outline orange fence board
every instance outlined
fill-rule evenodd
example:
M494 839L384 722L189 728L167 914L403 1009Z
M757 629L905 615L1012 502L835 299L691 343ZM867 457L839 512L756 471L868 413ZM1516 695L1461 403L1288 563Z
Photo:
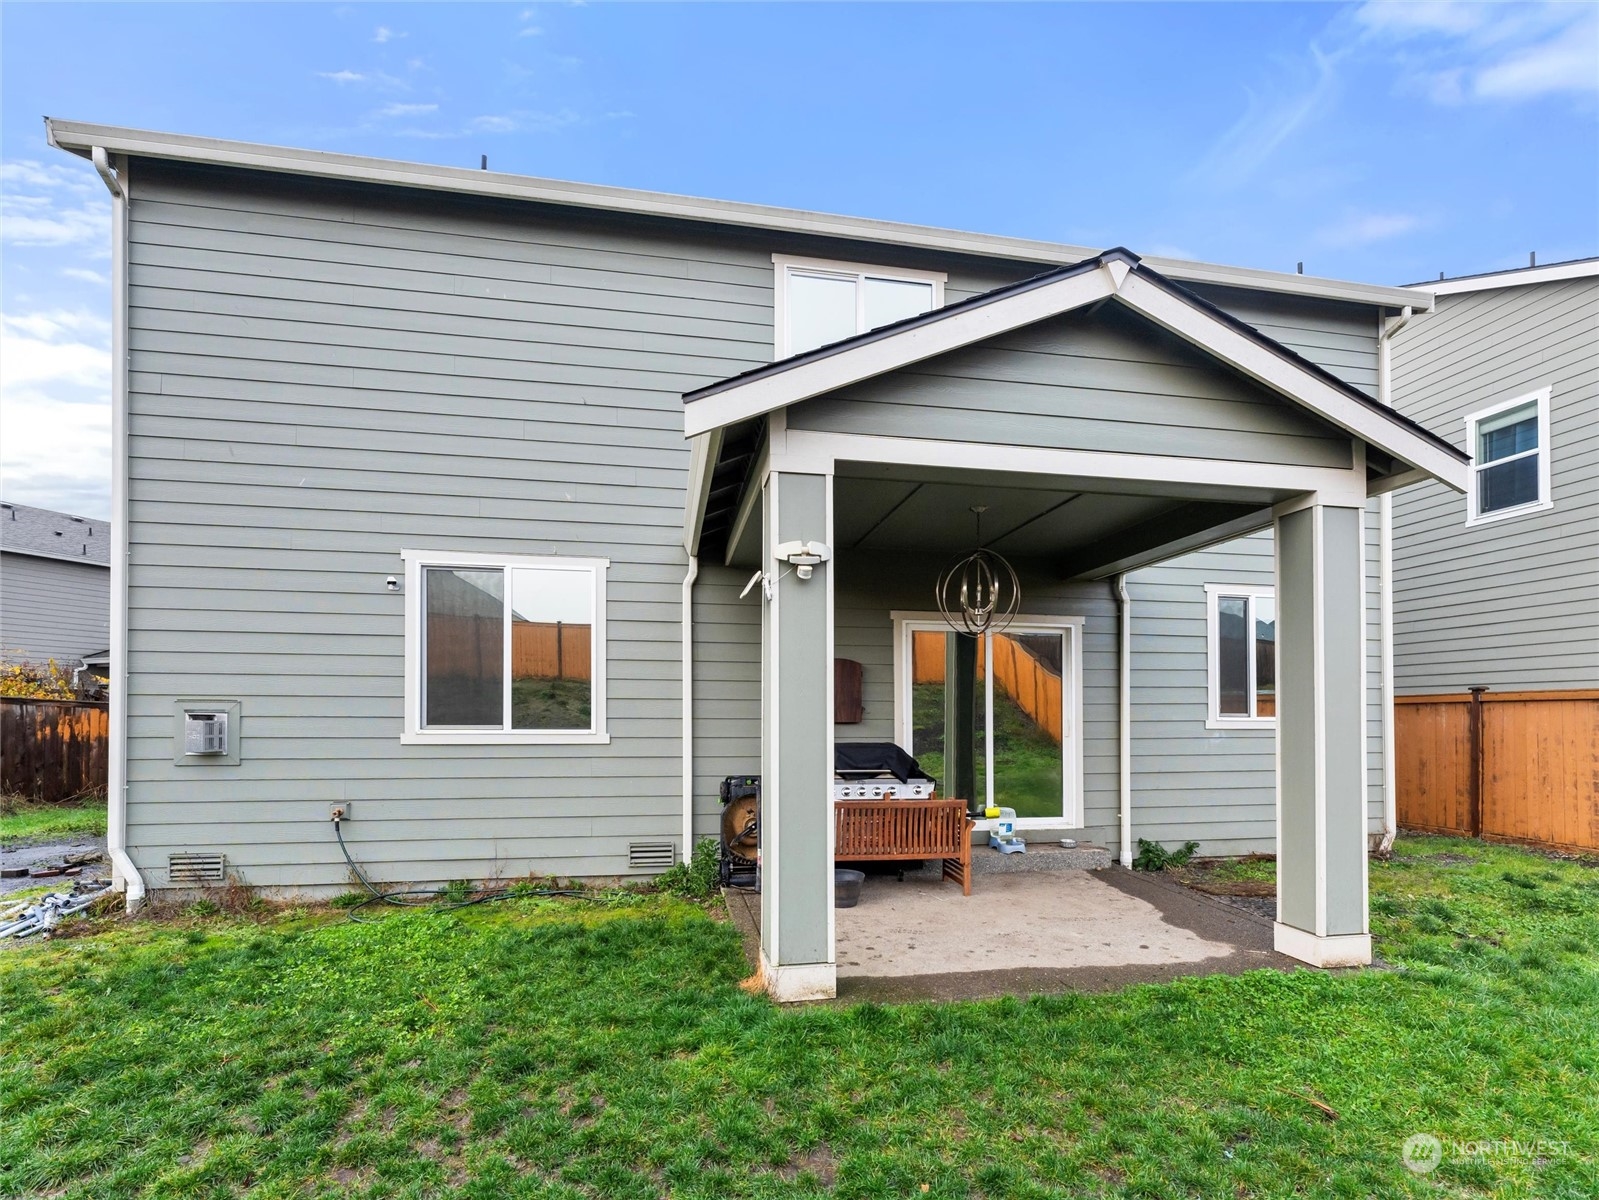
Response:
M1056 742L1061 740L1063 728L1063 688L1061 676L1053 672L1018 643L1002 634L993 637L995 684ZM945 634L940 631L913 631L912 672L913 684L942 683L945 677ZM983 640L978 640L977 676L982 679L985 669Z
M1398 823L1403 828L1432 832L1458 833L1579 851L1599 850L1599 693L1588 691L1483 693L1481 703L1480 830L1471 829L1472 748L1470 695L1396 697L1395 717Z
M4 698L0 703L0 787L7 793L52 803L87 794L105 794L107 783L109 728L108 707L103 703Z

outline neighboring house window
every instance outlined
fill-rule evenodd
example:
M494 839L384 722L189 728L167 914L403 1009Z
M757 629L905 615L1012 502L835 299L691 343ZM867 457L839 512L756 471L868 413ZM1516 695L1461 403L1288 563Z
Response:
M508 743L578 744L608 741L605 706L605 559L480 555L405 550L406 668L406 743Z
M776 275L776 358L781 359L942 307L945 274L885 268L774 255Z
M1466 444L1473 458L1471 487L1468 494L1468 525L1550 508L1549 411L1551 389L1547 387L1466 416Z
M1208 677L1209 703L1208 728L1273 725L1276 714L1276 633L1274 592L1270 589L1206 584L1208 615Z

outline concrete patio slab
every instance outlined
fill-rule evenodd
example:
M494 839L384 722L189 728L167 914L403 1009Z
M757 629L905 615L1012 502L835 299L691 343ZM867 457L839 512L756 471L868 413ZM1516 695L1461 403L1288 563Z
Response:
M1113 868L1097 871L1028 872L985 878L969 898L951 885L917 877L869 876L858 907L836 911L838 990L840 1001L956 1000L1069 991L1107 991L1139 983L1218 973L1235 974L1259 968L1290 970L1303 966L1272 950L1272 925L1249 912L1154 875ZM759 896L730 892L729 908L752 950L758 942Z

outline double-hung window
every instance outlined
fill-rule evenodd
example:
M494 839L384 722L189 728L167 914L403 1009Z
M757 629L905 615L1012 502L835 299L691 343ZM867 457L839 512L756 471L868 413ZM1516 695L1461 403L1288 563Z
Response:
M1212 584L1206 585L1208 616L1208 728L1267 726L1274 724L1276 715L1276 622L1274 593L1271 589Z
M1466 442L1472 457L1467 524L1477 524L1551 507L1549 445L1549 408L1551 389L1547 387L1466 416Z
M404 551L406 600L405 743L475 743L591 744L608 741L605 708L605 559L482 555Z
M942 307L945 274L774 255L776 299L775 356L779 360Z

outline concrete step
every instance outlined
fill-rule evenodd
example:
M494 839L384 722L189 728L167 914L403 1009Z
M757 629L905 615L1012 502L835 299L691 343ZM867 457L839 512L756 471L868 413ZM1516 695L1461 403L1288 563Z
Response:
M1113 860L1111 852L1103 846L1081 842L1074 848L1062 847L1057 838L1046 841L1028 841L1026 852L1005 854L986 845L974 846L971 853L973 876L1012 873L1069 870L1094 870L1109 867ZM916 872L907 871L907 875L915 873L937 877L942 869L937 862L931 862ZM1024 830L1022 839L1027 840Z

